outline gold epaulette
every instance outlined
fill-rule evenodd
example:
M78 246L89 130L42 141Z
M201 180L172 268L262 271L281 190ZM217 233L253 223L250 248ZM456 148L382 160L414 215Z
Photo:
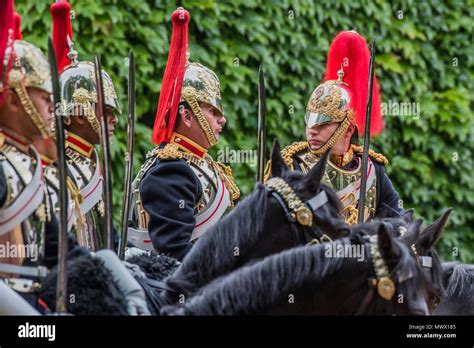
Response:
M298 153L309 148L309 144L305 141L300 141L302 142L295 142L290 145L286 146L281 152L282 157L285 163L288 167L293 170L293 156Z
M156 157L161 160L166 159L181 159L187 156L186 155L183 151L180 151L178 145L174 143L167 143L163 148L157 149L156 150Z
M213 162L217 165L216 167L218 171L221 175L220 175L223 180L226 187L230 194L232 202L240 198L240 190L236 184L235 183L233 176L232 169L228 166L223 164L223 163L216 161Z
M281 155L286 165L292 170L294 170L293 161L293 156L300 152L309 149L309 144L304 141L300 142L295 142L287 146L281 151ZM270 159L266 165L264 171L264 175L263 182L266 183L270 177L271 173L271 166L272 164Z
M372 149L369 149L369 156L375 160L377 162L384 165L387 165L389 161L388 160L385 156L379 153L374 152ZM355 153L362 153L363 151L363 146L360 146L352 144L352 148Z

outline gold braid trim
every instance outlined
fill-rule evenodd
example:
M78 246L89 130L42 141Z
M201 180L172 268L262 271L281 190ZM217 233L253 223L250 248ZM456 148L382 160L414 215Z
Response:
M78 108L80 112L79 116L85 116L91 126L98 136L101 138L101 133L99 120L96 116L93 104L97 102L97 96L93 93L88 91L84 88L79 88L73 92L73 107ZM106 115L103 116L106 117Z
M76 235L78 239L80 245L87 245L87 240L86 236L84 216L81 210L80 206L83 201L83 197L80 191L76 185L68 175L66 179L68 189L71 193L71 197L75 204L76 214L77 219L75 223Z
M351 118L347 117L342 121L342 122L337 129L331 136L327 142L320 148L316 150L311 150L311 151L314 155L319 156L323 155L327 151L334 146L334 145L339 139L342 134L347 130L351 123Z
M236 184L235 183L233 176L232 170L229 166L223 164L223 163L216 161L212 162L216 164L215 167L224 183L224 184L229 192L231 197L231 200L234 201L240 198L240 190Z
M294 169L293 166L293 156L298 153L309 148L309 146L308 142L304 141L300 142L294 142L294 143L290 145L285 147L281 152L282 157L286 165L292 170Z
M192 91L195 89L187 87L182 91L182 96L183 100L187 102L191 108L201 128L205 134L208 141L211 147L217 144L217 139L215 135L211 129L209 124L202 112L197 100L194 96Z
M357 224L358 218L358 210L352 203L341 210L341 213L347 210L348 211L348 215L345 219L345 220L347 224L352 225Z
M12 86L13 90L17 93L21 104L28 115L36 126L40 132L41 136L45 139L49 138L51 134L50 130L44 121L42 117L33 103L30 98L24 85L19 83Z
M98 118L97 118L93 107L91 103L87 102L83 103L78 102L76 105L79 109L79 110L83 110L79 114L79 116L85 116L90 125L94 131L99 137L99 138L103 138L102 137L100 129L100 124ZM70 124L70 119L69 122Z
M292 170L294 170L293 161L294 155L309 148L309 144L304 141L299 142L295 142L287 146L281 151L281 155L283 159L285 164ZM266 183L270 179L271 173L271 166L272 164L270 159L266 165L264 171L264 175L263 182Z
M186 154L179 150L178 144L174 143L167 143L163 148L159 149L156 150L156 157L161 160L166 159L180 159L185 158Z
M263 183L265 184L270 178L271 174L271 160L269 160L269 162L268 160L265 168L264 171Z
M369 149L369 156L375 160L377 162L381 164L386 165L389 163L388 159L383 155L379 153L374 152L372 149ZM356 153L362 153L364 149L363 146L360 146L352 144L352 150Z

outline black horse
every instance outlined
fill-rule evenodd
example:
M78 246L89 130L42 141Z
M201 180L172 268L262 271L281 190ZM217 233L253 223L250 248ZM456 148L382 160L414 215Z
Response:
M392 297L382 298L374 287L374 279L381 267L380 259L374 262L373 239L370 244L362 234L352 234L336 241L315 246L302 246L270 256L256 263L240 268L228 275L218 278L201 289L184 304L164 307L160 313L164 315L246 315L263 314L296 315L373 314L424 315L428 314L426 299L431 286L410 248L419 234L419 224L413 223L409 228L405 235L399 239L391 236L385 229L385 225L379 225L379 231L371 231L379 237L374 241L388 270L387 275L394 283L396 290ZM367 251L362 261L353 257L328 257L328 248L355 247Z
M295 223L294 218L288 211L282 210L282 202L262 184L257 184L252 194L240 203L233 211L207 232L196 244L184 259L181 265L166 281L166 290L162 297L169 303L173 303L190 295L202 286L214 279L252 261L258 260L266 256L304 244L325 235L331 239L335 239L349 235L350 227L341 219L339 201L333 190L321 183L328 157L328 153L305 175L300 172L290 170L281 158L279 145L276 141L272 150L272 177L281 177L293 189L300 199L304 202L323 192L327 195L327 203L321 206L313 217L312 227L304 227Z
M412 248L425 272L433 285L429 301L429 305L430 313L432 313L442 298L446 296L444 291L442 263L435 249L436 245L440 239L443 233L452 209L449 208L437 219L423 230L412 246ZM377 230L377 225L384 225L386 230L393 236L401 236L407 229L409 224L414 222L413 217L414 213L413 209L409 209L399 218L387 218L376 220L363 224L352 226L352 233L370 233L370 230ZM416 224L421 224L421 220L416 220Z
M443 272L443 280L446 290L445 295L436 309L433 315L474 315L474 265L465 264L457 262L446 262L442 264Z

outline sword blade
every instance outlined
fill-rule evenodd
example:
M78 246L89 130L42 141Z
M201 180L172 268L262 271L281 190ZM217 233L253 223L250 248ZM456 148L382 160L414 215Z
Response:
M124 195L121 216L122 219L121 224L121 233L118 251L119 258L123 260L127 241L128 221L129 210L130 206L131 186L133 166L134 138L135 112L135 68L134 55L132 50L130 50L128 60L129 65L128 78L128 112L127 135L127 149L125 155L125 162L126 166L124 182Z
M265 165L265 137L266 133L265 124L265 83L263 67L261 64L259 67L258 100L258 125L257 148L258 163L257 174L257 182L263 182Z
M67 293L67 266L66 262L68 246L67 229L68 195L67 196L66 169L65 142L64 125L62 119L62 108L60 92L59 76L54 48L51 37L48 40L48 55L51 72L54 106L54 112L56 135L56 140L59 163L58 164L59 186L59 203L60 207L59 216L58 251L58 269L56 301L56 311L60 313L67 313L66 299Z
M103 160L104 188L103 192L105 209L104 218L104 222L106 241L106 248L113 250L114 240L112 225L112 185L111 178L110 155L110 146L108 132L108 125L106 111L105 97L104 93L100 59L98 55L94 53L94 68L97 87L99 117L101 125L101 137L100 137L102 152L101 150Z
M369 67L368 86L368 95L366 107L365 129L364 132L364 146L362 158L362 171L359 201L358 212L358 223L364 223L364 216L366 197L368 162L368 155L370 143L370 129L372 110L372 100L374 77L374 69L375 47L375 38L374 38L371 45L371 51Z

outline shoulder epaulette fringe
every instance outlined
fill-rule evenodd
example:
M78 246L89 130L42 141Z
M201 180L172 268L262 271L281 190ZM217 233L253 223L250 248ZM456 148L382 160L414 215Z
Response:
M178 146L174 143L168 143L162 148L156 149L156 157L161 160L166 159L181 159L185 157L187 155L181 151L180 151Z
M369 156L377 162L381 164L386 165L389 163L388 159L383 155L379 153L374 152L372 149L369 149ZM362 153L363 151L363 146L354 145L353 143L352 148L355 153Z
M281 152L282 157L286 165L292 169L293 165L293 156L298 153L309 148L309 144L305 141L300 141L302 142L295 142L290 145L286 146Z

